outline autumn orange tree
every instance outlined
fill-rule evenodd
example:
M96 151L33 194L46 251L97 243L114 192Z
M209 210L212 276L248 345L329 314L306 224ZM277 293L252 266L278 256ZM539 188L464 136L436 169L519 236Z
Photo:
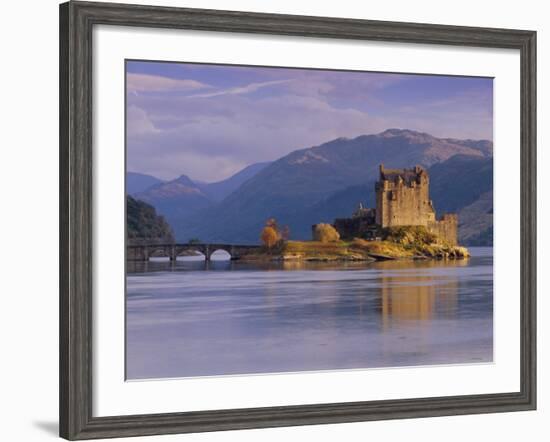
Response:
M268 248L272 248L273 247L280 242L288 240L290 233L288 226L286 226L281 229L279 227L276 220L273 218L269 218L266 222L265 226L262 230L260 237L262 244Z
M274 227L267 225L262 229L262 230L260 238L264 246L268 247L266 248L271 248L276 245L279 240L279 236L277 231Z

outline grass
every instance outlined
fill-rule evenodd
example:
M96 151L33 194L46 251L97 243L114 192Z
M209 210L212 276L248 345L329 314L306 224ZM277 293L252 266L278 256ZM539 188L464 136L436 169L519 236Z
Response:
M315 241L289 241L284 245L283 256L287 259L331 260L370 260L369 256L366 251L355 248L352 243L344 241L325 242Z
M415 256L414 251L406 248L402 245L388 240L376 241L367 241L363 239L355 238L353 241L353 247L363 251L370 255L392 258L411 258Z

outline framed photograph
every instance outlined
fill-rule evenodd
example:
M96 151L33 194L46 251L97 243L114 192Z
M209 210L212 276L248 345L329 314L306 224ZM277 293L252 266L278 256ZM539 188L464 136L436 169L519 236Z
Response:
M536 32L526 31L68 1L60 7L60 436L70 440L528 410L536 408L536 203Z

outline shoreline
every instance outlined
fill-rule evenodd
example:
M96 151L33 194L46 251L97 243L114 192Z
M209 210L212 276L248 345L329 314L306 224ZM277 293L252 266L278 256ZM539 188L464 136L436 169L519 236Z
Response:
M351 241L324 242L312 241L289 241L270 250L264 249L254 253L241 256L238 261L251 262L279 262L283 261L290 262L295 261L318 262L372 262L394 260L408 261L423 260L449 260L468 259L470 254L467 248L460 246L453 246L446 244L423 244L411 243L406 245L390 241L368 241L355 239Z

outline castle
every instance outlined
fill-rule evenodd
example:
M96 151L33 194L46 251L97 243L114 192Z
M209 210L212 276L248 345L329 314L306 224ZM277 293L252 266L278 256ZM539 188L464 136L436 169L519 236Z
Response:
M400 226L423 226L451 245L457 245L457 230L458 220L456 214L445 214L438 221L429 193L429 177L427 171L419 166L409 169L387 169L380 165L379 172L379 180L375 183L376 203L376 208L364 208L361 204L353 214L351 218L341 218L334 221L334 226L342 238L362 237L367 238L376 238L381 228Z

